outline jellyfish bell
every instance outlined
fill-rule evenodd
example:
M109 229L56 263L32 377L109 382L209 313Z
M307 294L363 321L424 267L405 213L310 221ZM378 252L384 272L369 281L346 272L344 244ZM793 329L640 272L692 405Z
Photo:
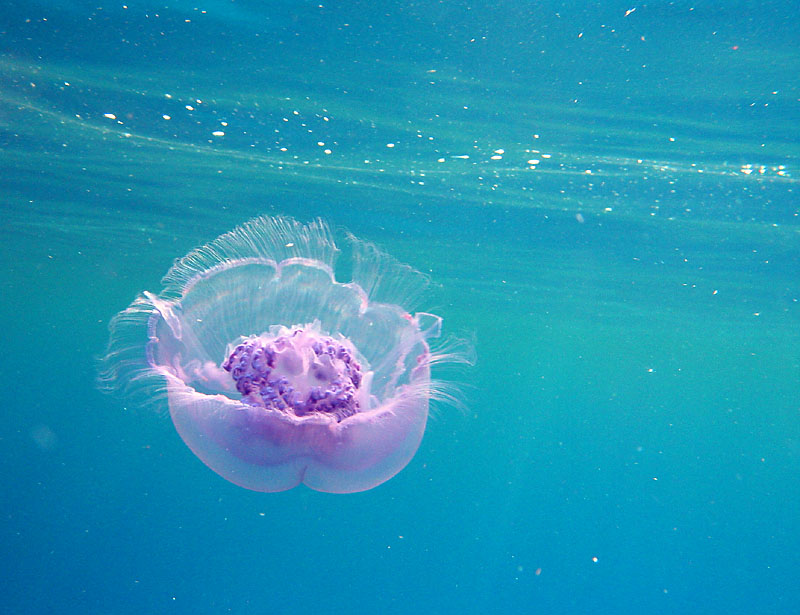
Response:
M110 340L100 379L107 388L128 392L157 403L165 397L174 426L186 444L211 469L233 483L256 491L276 492L303 484L320 491L340 493L363 491L383 483L405 467L418 449L425 429L430 401L440 388L431 378L431 364L456 357L430 351L430 340L440 336L441 317L422 312L410 314L407 309L426 286L428 278L363 242L347 237L352 253L352 282L338 282L333 271L338 251L329 227L321 219L306 225L285 217L259 217L180 258L163 279L164 289L158 296L146 291L112 320Z

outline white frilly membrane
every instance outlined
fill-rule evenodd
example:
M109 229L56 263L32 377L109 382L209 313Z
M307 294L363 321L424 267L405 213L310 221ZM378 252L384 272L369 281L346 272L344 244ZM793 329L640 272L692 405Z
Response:
M160 405L166 397L171 417L182 439L205 464L227 480L246 488L267 492L285 491L301 483L319 491L343 493L367 490L391 478L409 462L418 448L426 426L430 400L451 398L446 384L431 379L431 366L438 363L470 363L470 344L451 342L448 350L432 352L429 341L440 336L442 318L425 312L408 313L429 283L427 277L367 244L347 235L346 241L352 251L352 282L336 282L333 268L339 251L327 223L318 219L306 225L285 217L258 217L177 260L163 279L164 289L158 296L146 291L110 322L110 340L100 376L102 387ZM242 397L231 374L222 367L235 345L244 339L266 338L299 328L338 341L355 352L362 374L358 411L344 417L322 412L298 413L253 403Z

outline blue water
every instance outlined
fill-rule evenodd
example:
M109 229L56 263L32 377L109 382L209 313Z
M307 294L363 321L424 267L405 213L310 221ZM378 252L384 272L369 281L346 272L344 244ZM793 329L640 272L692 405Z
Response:
M0 7L0 310L2 321L0 444L0 593L3 613L800 613L800 209L799 6L797 2L653 3L501 2L333 3L229 1L116 4L4 0ZM259 213L324 218L430 275L436 283L423 307L444 317L445 333L474 340L476 367L447 376L460 384L465 408L435 407L419 452L402 473L372 491L343 497L299 489L279 494L254 493L229 484L202 465L179 439L168 417L98 392L95 362L105 349L108 320L143 290L160 291L160 278L176 258Z

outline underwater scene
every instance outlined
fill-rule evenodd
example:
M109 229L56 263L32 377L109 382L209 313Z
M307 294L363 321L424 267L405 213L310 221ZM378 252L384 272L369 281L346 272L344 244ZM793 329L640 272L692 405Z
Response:
M332 2L229 0L150 2L0 0L0 311L4 324L0 371L5 397L0 414L0 612L13 614L254 613L387 614L556 613L800 613L800 83L800 5L796 2L654 2L500 1Z

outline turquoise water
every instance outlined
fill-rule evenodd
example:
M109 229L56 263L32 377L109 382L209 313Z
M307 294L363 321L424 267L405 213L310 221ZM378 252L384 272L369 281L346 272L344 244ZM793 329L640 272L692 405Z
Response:
M796 613L800 607L797 571L800 564L800 209L798 196L798 3L606 3L269 3L216 1L200 4L4 2L0 17L0 178L4 409L0 417L0 556L4 613L476 613L518 611L550 613ZM324 218L430 275L436 283L423 307L444 317L445 333L473 340L478 362L468 370L445 375L461 386L464 408L435 407L419 452L403 472L374 490L347 496L321 494L302 488L279 494L254 493L229 484L202 465L179 439L168 417L102 394L95 388L96 361L106 348L108 320L144 289L155 291L173 260L259 213Z

